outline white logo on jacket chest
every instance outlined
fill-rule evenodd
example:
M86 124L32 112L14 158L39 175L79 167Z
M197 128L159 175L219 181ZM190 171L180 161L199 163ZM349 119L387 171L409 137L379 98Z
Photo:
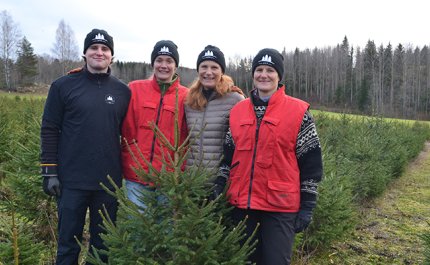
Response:
M105 102L108 104L113 104L115 103L115 99L114 96L113 96L109 94L108 93L105 97Z

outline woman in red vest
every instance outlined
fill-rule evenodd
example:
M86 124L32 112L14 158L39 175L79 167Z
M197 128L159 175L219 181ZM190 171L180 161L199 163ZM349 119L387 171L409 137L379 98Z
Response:
M285 94L285 86L280 83L283 76L283 57L276 49L262 49L255 57L252 63L253 89L249 98L236 104L232 109L230 115L230 128L224 144L224 156L214 190L218 194L222 191L227 180L229 184L227 195L230 204L234 206L232 216L236 223L246 218L246 240L259 224L254 240L258 239L257 248L248 259L260 265L281 265L290 263L295 234L304 230L310 223L317 199L317 187L323 175L321 148L314 121L308 109L310 104Z
M179 55L176 44L172 41L168 40L160 40L155 45L151 55L151 65L153 68L153 77L143 80L135 80L129 83L131 94L131 98L127 113L122 126L122 135L126 143L123 145L122 154L122 159L123 173L125 180L125 186L128 198L137 205L142 212L146 207L145 203L139 198L142 190L153 190L154 184L145 182L144 179L136 174L135 170L140 168L149 173L148 165L145 160L149 162L154 169L160 171L163 165L163 156L166 157L168 153L173 158L173 152L167 149L160 139L155 134L152 127L155 124L172 145L175 138L175 115L176 101L178 101L178 124L180 132L180 144L184 141L188 133L185 117L184 108L184 101L189 89L180 84L180 76L176 73L179 65ZM167 170L173 170L171 165L166 165Z

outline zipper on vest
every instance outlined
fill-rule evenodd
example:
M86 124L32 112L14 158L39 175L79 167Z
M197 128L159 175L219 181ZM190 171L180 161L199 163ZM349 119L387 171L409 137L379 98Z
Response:
M150 157L150 161L148 162L152 163L154 157L154 153L155 147L156 135L154 131L153 141L152 142ZM155 125L158 126L161 110L163 103L163 94L160 99L160 101L159 108L158 108L156 120Z
M199 164L203 162L203 132L204 131L200 132L199 151L199 155L198 160ZM204 110L202 119L201 124L201 128L204 130L206 114L207 112L207 107L209 103L208 101L208 103Z
M251 205L251 196L252 188L254 173L255 161L257 148L258 144L259 134L259 129L261 124L261 120L257 118L256 134L255 139L255 144L252 158L251 169L250 181L247 206L248 210L249 209Z

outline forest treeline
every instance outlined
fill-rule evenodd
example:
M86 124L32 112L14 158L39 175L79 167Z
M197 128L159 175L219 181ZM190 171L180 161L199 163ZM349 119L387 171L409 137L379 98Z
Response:
M350 45L346 35L341 42L334 46L301 49L297 48L293 51L283 50L285 69L283 80L286 85L286 93L310 102L313 108L335 110L344 112L391 117L426 120L430 119L430 53L427 44L423 47L399 44L378 45L370 39L364 48ZM78 50L72 29L62 19L58 27L52 54L35 55L30 41L20 35L10 15L4 11L0 13L0 47L0 90L22 92L31 91L34 86L48 86L54 80L74 68L82 66L84 63ZM230 58L225 73L232 76L238 86L248 93L252 89L251 66L253 57L241 58ZM116 61L112 66L113 73L127 84L130 80L146 78L152 74L152 68L149 63ZM178 71L183 85L190 85L197 75L195 69L180 67Z
M393 48L391 44L377 47L373 41L369 41L364 49L350 47L346 36L342 43L334 47L307 49L302 50L298 48L293 52L282 51L285 61L285 69L284 80L288 94L308 101L320 108L336 109L352 113L356 113L413 119L430 119L430 63L428 45L422 48L410 46L406 47L400 44ZM13 75L14 84L10 90L25 91L25 87L30 87L34 84L43 84L47 85L63 74L62 63L57 59L46 55L36 57L35 74L31 83L19 84L19 60L14 64ZM125 82L149 77L152 73L152 68L150 64L143 62L123 62L119 61L112 64L113 72ZM229 63L226 70L227 74L233 77L237 85L247 92L252 88L251 69L252 57L237 59ZM196 76L195 69L180 67L179 72L182 82L189 86ZM2 89L6 90L4 69L0 67L1 76L0 81ZM69 70L83 65L83 61L69 62Z

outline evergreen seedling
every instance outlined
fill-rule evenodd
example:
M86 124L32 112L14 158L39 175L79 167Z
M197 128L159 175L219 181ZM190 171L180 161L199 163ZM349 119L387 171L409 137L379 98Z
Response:
M210 191L207 186L210 175L202 166L191 167L183 171L181 169L186 159L189 136L183 144L179 142L178 116L176 104L174 143L170 143L157 126L153 124L153 130L160 141L163 149L172 151L173 156L166 152L162 156L153 158L163 160L163 167L157 171L148 161L144 160L149 170L145 172L140 165L135 172L146 182L154 183L154 191L143 191L136 195L145 203L146 208L142 209L130 202L125 194L124 190L117 187L115 191L108 191L119 200L119 209L116 223L112 221L103 214L106 234L102 235L108 250L94 250L88 254L87 260L96 264L166 264L178 265L229 264L245 264L247 257L252 249L248 240L242 246L239 242L244 238L244 222L234 227L228 220L228 208L225 197L221 196L213 201L207 201ZM105 263L100 260L99 254L106 254L110 260ZM144 157L140 152L139 156Z

